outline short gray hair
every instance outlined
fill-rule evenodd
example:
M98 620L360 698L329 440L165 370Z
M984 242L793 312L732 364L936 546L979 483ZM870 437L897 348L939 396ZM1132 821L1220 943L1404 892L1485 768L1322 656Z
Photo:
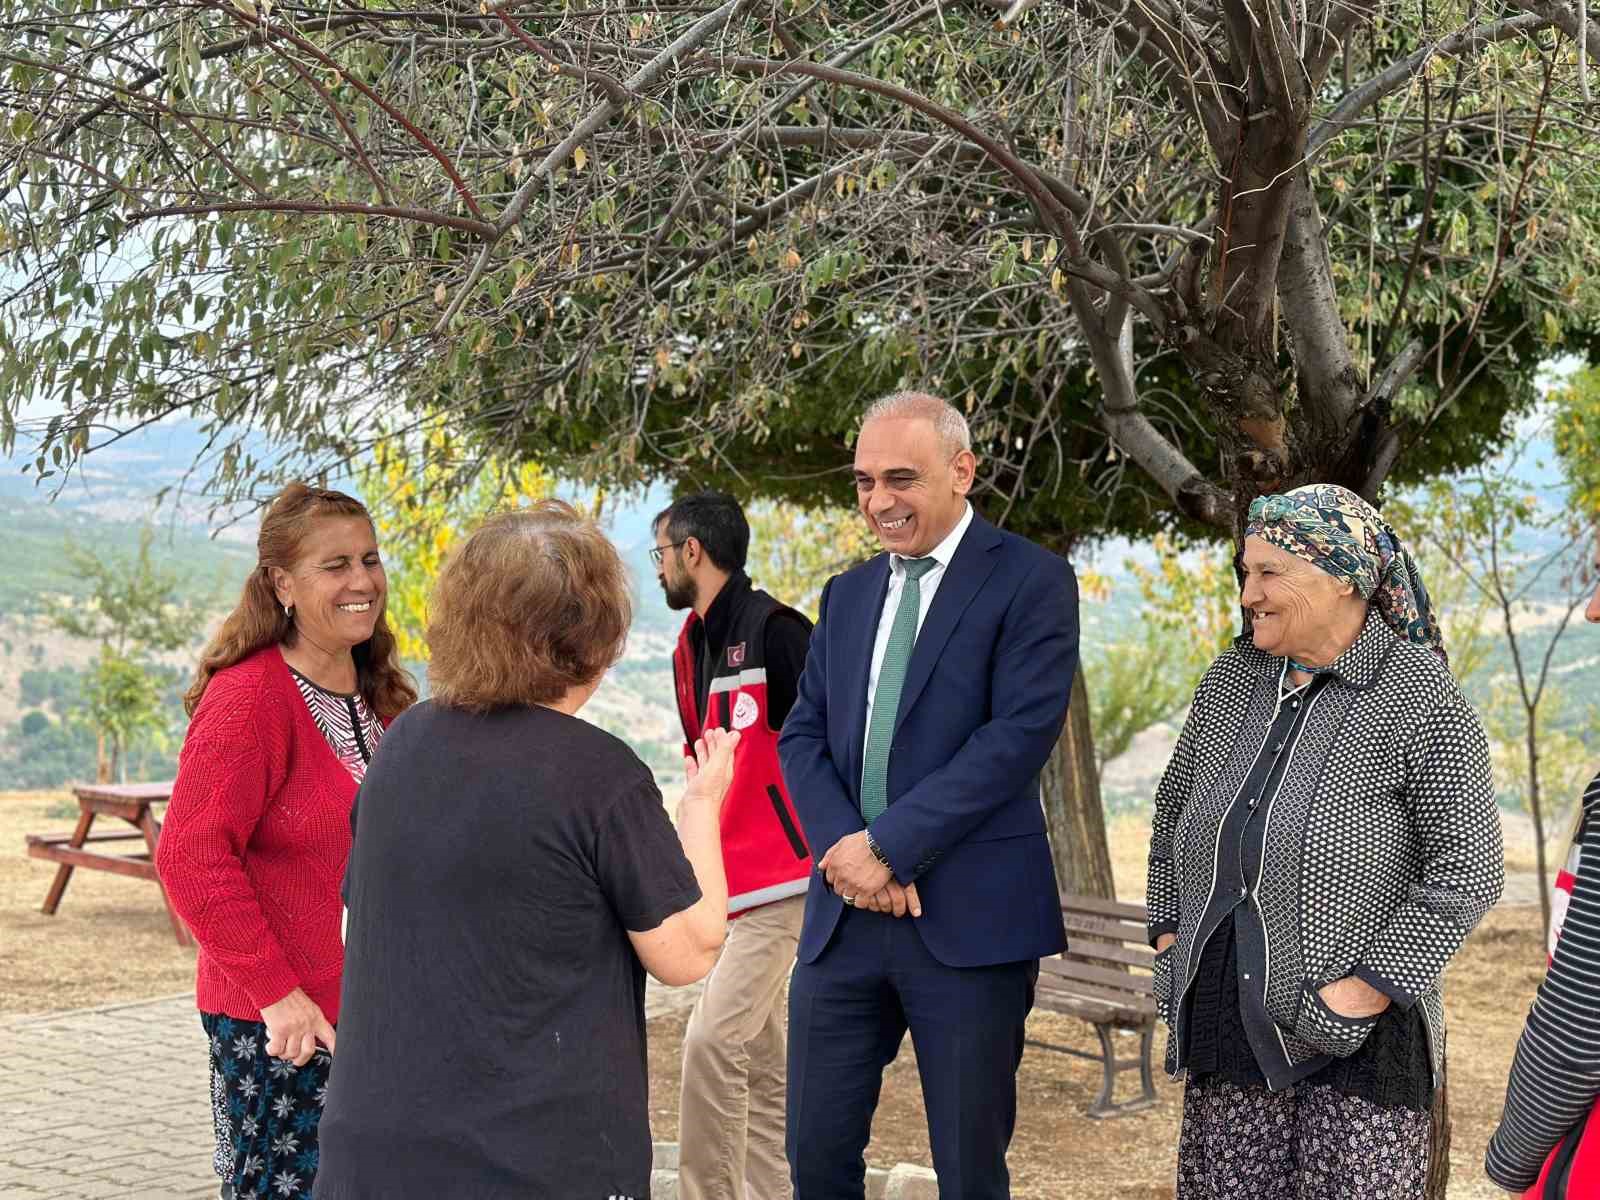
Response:
M902 390L887 395L873 402L863 416L862 427L880 418L919 418L929 421L948 451L954 453L972 448L970 429L963 413L948 401L929 393L911 390Z

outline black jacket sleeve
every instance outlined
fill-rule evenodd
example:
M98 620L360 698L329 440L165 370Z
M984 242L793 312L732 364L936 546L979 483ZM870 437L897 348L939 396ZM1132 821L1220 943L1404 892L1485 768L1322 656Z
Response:
M799 679L804 668L810 639L810 626L796 614L778 611L767 621L764 636L764 651L767 675L768 723L774 732L780 731L796 699Z

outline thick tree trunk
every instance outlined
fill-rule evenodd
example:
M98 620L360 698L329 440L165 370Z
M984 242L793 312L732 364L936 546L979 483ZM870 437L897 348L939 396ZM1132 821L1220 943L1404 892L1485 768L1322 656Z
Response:
M1425 1194L1426 1200L1445 1200L1448 1190L1450 1167L1451 1123L1449 1113L1447 1063L1441 1066L1440 1080L1430 1117L1430 1151Z
M1112 899L1116 897L1093 745L1087 687L1081 664L1074 680L1066 723L1051 759L1041 773L1041 791L1048 833L1059 887L1063 892Z

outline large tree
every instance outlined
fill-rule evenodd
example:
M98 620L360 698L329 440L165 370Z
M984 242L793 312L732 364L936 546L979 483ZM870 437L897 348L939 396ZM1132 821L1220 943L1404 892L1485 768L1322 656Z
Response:
M1474 4L1048 1L1008 26L997 3L730 1L719 6L487 4L301 6L257 0L197 0L157 7L72 0L3 17L5 313L0 318L0 436L29 399L50 407L39 467L54 471L115 429L181 412L202 417L216 434L211 464L225 489L246 490L264 473L337 467L381 438L443 428L452 436L403 439L466 477L490 455L516 454L607 483L688 477L810 501L843 494L842 462L865 394L917 383L958 397L975 419L993 515L1053 542L1181 524L1227 535L1254 493L1315 477L1376 489L1475 462L1499 440L1504 414L1529 403L1531 363L1549 350L1587 347L1599 296L1582 256L1596 234L1596 171L1573 40L1582 15L1539 0L1488 11ZM294 450L263 457L257 431Z

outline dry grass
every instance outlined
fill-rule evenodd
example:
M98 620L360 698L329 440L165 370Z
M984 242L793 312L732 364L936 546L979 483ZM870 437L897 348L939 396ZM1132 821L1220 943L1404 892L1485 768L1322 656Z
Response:
M69 828L60 793L0 793L0 1015L109 1003L183 991L192 984L192 952L176 946L153 885L102 873L78 871L56 918L37 912L55 867L23 856L23 833ZM1016 1196L1038 1200L1154 1200L1170 1196L1181 1089L1163 1080L1158 1108L1113 1121L1092 1121L1083 1115L1099 1082L1097 1065L1030 1047L1019 1080L1019 1120L1011 1156ZM1447 974L1454 1123L1452 1198L1476 1200L1503 1196L1481 1175L1483 1149L1499 1113L1509 1063L1524 1015L1543 971L1538 909L1520 904L1496 910L1472 937ZM914 1056L908 1044L887 1075L868 1160L882 1165L905 1160L931 1166ZM658 1139L676 1138L678 1063L684 1018L673 1016L654 1020L650 1032L652 1122ZM1114 820L1110 831L1113 861L1124 897L1142 894L1146 829L1137 816ZM1032 1038L1091 1049L1095 1043L1088 1025L1053 1014L1036 1013L1029 1023Z
M155 884L99 871L76 869L56 916L44 916L39 909L55 873L56 864L26 857L24 837L27 833L70 831L75 817L64 814L73 802L65 792L0 792L0 1016L97 1005L177 993L193 986L194 952L176 944ZM96 832L123 825L119 820L97 817ZM133 849L138 843L113 844L109 850Z

